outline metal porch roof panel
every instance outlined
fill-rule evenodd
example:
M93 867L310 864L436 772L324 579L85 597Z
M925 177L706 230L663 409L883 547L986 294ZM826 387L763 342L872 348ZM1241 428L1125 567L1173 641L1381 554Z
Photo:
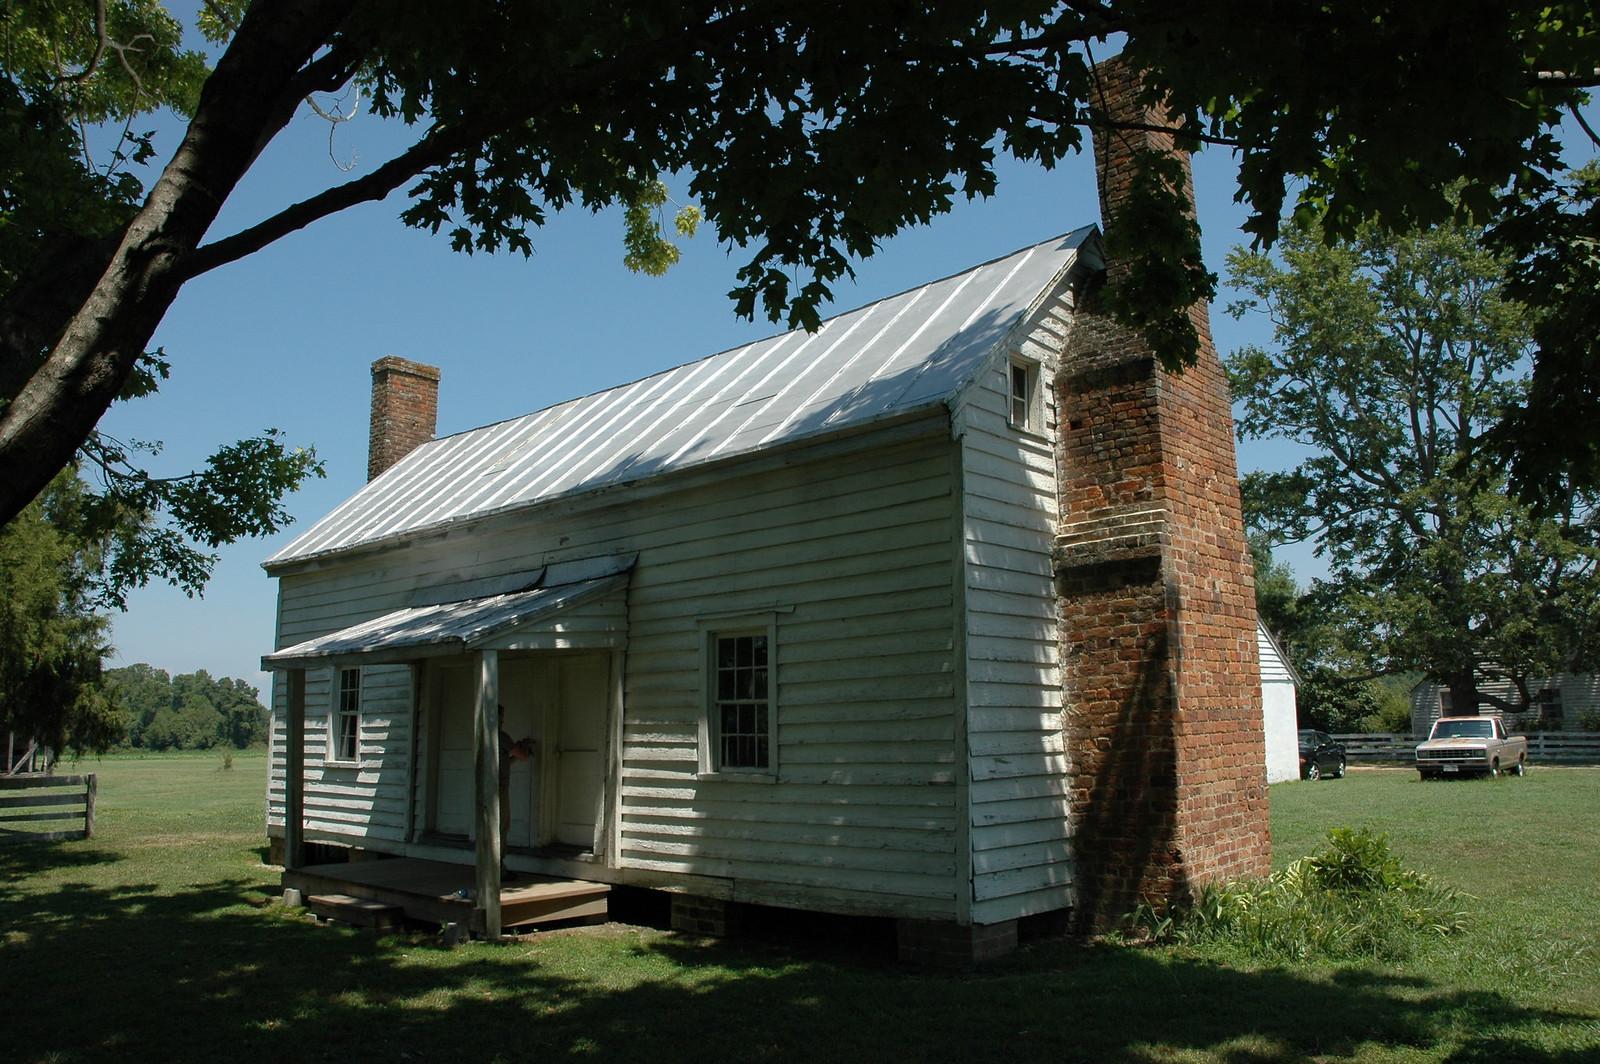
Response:
M544 618L594 596L624 586L626 573L615 573L553 587L543 587L433 605L402 608L376 618L283 649L262 658L263 670L328 666L335 659L359 657L374 660L392 661L467 651L488 638Z
M602 487L635 481L903 414L953 397L1072 260L1093 229L1088 227L826 320L817 332L791 331L504 422L437 439L418 448L267 560L269 568Z

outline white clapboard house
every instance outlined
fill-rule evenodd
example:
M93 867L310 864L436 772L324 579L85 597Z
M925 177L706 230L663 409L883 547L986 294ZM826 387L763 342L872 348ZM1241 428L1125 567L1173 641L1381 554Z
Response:
M303 866L307 840L414 859L349 865L371 878L434 862L460 869L475 928L493 930L514 916L579 912L524 897L532 887L494 888L500 733L537 740L534 757L509 765L507 860L513 870L587 884L633 884L678 891L685 927L710 903L732 901L970 925L1001 925L1072 904L1052 550L1057 502L1050 381L1079 283L1101 267L1098 234L1090 227L827 320L817 332L792 331L504 422L432 440L431 408L416 447L264 564L280 583L276 646L263 665L277 672L267 820L302 888L386 900L382 885L318 879ZM429 368L391 358L375 365L374 454L438 379Z

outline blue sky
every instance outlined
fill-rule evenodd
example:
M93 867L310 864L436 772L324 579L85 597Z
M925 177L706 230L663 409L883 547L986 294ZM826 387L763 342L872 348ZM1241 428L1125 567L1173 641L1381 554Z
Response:
M114 623L115 665L143 661L175 673L200 669L265 685L258 658L272 649L276 585L259 567L260 561L359 487L365 478L371 361L389 353L442 367L439 431L444 434L511 417L783 330L779 325L738 320L727 295L743 257L706 230L684 244L682 262L661 279L632 274L623 268L620 215L566 211L534 236L535 256L452 254L446 239L406 228L396 219L406 200L400 195L337 215L187 285L155 334L173 369L158 395L114 409L102 427L121 438L165 441L153 468L174 474L198 466L217 444L275 426L295 445L312 446L327 465L327 479L312 481L288 501L297 523L279 536L225 547L203 599L190 599L163 584L136 591ZM856 284L839 286L833 311L845 310L1099 219L1091 161L1085 153L1050 171L1005 163L996 195L899 235L858 267ZM230 198L212 235L221 236L383 161L405 143L395 124L362 117L339 128L331 155L355 170L342 174L330 156L327 125L303 110ZM1226 152L1214 149L1196 156L1196 188L1208 266L1220 274L1245 213L1232 202L1235 168ZM1263 322L1235 322L1221 311L1225 290L1211 319L1219 351L1269 339ZM1240 469L1278 468L1294 459L1282 445L1249 443L1240 446ZM1308 548L1286 555L1303 578L1320 570Z

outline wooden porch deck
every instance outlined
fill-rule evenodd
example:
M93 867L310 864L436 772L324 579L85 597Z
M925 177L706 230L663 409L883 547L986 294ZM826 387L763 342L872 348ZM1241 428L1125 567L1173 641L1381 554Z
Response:
M399 908L410 919L446 924L455 922L476 933L482 931L481 916L469 896L474 887L474 867L407 857L379 860L308 865L284 871L281 886L300 890L306 899L340 895ZM608 910L609 885L519 873L516 880L501 887L502 926L507 928L575 919L605 918Z

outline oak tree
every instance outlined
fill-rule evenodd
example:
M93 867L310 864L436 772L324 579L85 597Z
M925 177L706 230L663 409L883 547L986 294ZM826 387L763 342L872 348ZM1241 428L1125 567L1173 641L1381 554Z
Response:
M1216 0L1178 5L1152 0L924 4L900 0L726 0L450 5L404 0L205 0L199 25L220 50L214 65L182 48L155 0L14 0L0 11L0 107L23 194L3 209L29 215L22 249L0 270L0 521L15 515L88 442L108 405L137 385L154 329L185 283L349 206L408 188L404 222L447 234L455 249L531 251L532 234L551 211L647 203L661 174L684 173L706 221L744 256L734 308L811 326L832 285L888 235L993 190L999 153L1050 165L1107 121L1093 62L1114 40L1183 127L1186 145L1215 144L1237 150L1250 233L1270 241L1293 186L1297 211L1318 214L1336 236L1367 220L1397 228L1487 208L1508 191L1530 202L1552 189L1563 166L1553 129L1600 79L1600 14L1586 1L1464 0L1448 5L1349 0L1286 0L1263 7ZM415 137L394 157L237 232L206 239L223 201L305 101L356 84L380 119L407 123ZM1138 159L1140 198L1114 228L1129 273L1107 300L1121 318L1148 331L1169 368L1193 359L1196 337L1185 310L1214 290L1170 160ZM162 149L131 123L158 104L187 116L187 130L149 186L128 176ZM125 126L113 168L79 159L80 131L99 122ZM1537 274L1549 219L1533 218L1527 263ZM1569 357L1565 346L1540 350L1540 368ZM76 208L81 188L100 199Z
M1231 312L1264 314L1272 323L1273 344L1243 348L1227 360L1245 438L1280 438L1304 448L1307 457L1288 471L1251 474L1243 482L1247 516L1255 527L1281 541L1315 538L1331 572L1293 605L1297 617L1325 628L1323 645L1345 648L1334 672L1346 678L1417 671L1449 684L1455 709L1473 713L1482 702L1524 712L1537 692L1529 686L1538 677L1593 668L1600 659L1600 492L1564 481L1544 507L1532 508L1508 494L1505 468L1488 440L1505 413L1521 404L1528 388L1528 358L1540 315L1506 297L1505 261L1486 247L1482 229L1454 223L1399 237L1362 226L1351 240L1327 244L1315 229L1292 223L1283 234L1280 257L1237 249L1229 258L1230 280L1244 293ZM1479 689L1482 677L1506 678L1516 695L1509 701Z

